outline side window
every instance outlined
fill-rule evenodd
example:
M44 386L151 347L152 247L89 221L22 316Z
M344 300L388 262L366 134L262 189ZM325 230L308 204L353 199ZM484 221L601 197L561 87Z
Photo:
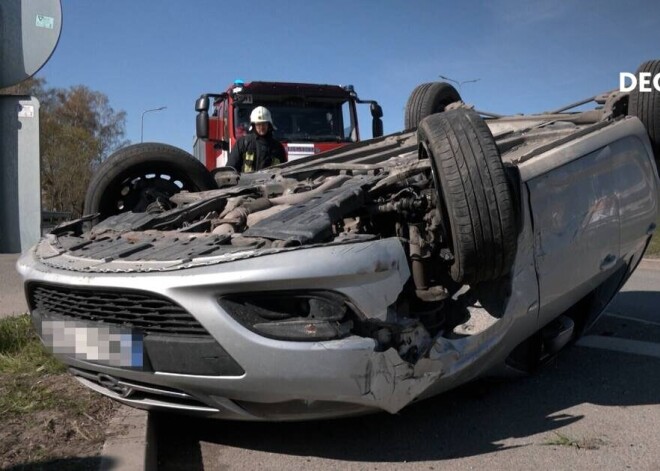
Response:
M226 100L219 103L217 110L217 114L221 121L220 122L221 129L220 130L220 139L227 139L228 134L227 133L227 128L226 105Z
M222 102L222 114L221 114L224 125L224 131L225 141L229 141L229 135L230 137L229 128L229 107L226 100Z
M353 142L357 141L357 135L351 115L351 108L348 100L342 104L342 115L343 137L344 139Z

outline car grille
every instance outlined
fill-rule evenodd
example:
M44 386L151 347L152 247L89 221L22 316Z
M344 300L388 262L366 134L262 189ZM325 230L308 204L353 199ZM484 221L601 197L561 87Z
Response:
M40 311L41 316L54 317L65 317L94 322L100 322L134 328L147 333L178 335L210 335L198 321L182 307L163 297L149 293L127 290L101 289L80 289L53 285L37 284L29 284L28 295L31 309Z

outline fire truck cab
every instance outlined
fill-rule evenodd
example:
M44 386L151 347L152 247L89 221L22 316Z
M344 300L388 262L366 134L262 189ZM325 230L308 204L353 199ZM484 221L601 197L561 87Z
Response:
M375 100L360 100L351 85L347 86L257 81L246 83L238 79L222 94L203 94L196 102L197 119L196 124L197 137L194 146L194 154L210 170L225 166L228 155L238 139L250 131L250 113L256 106L265 106L270 110L274 123L274 137L284 145L289 161L333 149L360 139L356 104L369 103L372 117L372 137L379 137L383 135L382 108Z

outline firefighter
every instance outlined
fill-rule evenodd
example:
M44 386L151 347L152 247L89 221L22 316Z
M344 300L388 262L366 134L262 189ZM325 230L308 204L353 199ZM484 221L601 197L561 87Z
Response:
M258 106L251 112L250 119L250 132L239 139L229 155L227 165L234 168L240 173L248 173L282 163L287 161L284 146L272 136L274 127L270 111L266 108L262 106Z

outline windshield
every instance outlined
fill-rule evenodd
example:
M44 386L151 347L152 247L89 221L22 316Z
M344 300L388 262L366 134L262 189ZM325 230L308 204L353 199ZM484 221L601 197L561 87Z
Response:
M259 98L255 96L249 104L235 104L234 129L235 135L238 139L249 130L250 122L250 113L256 106L265 106L270 110L275 126L274 137L282 142L352 142L356 139L348 101L339 102L315 101L308 99L299 98L283 102L277 102Z

